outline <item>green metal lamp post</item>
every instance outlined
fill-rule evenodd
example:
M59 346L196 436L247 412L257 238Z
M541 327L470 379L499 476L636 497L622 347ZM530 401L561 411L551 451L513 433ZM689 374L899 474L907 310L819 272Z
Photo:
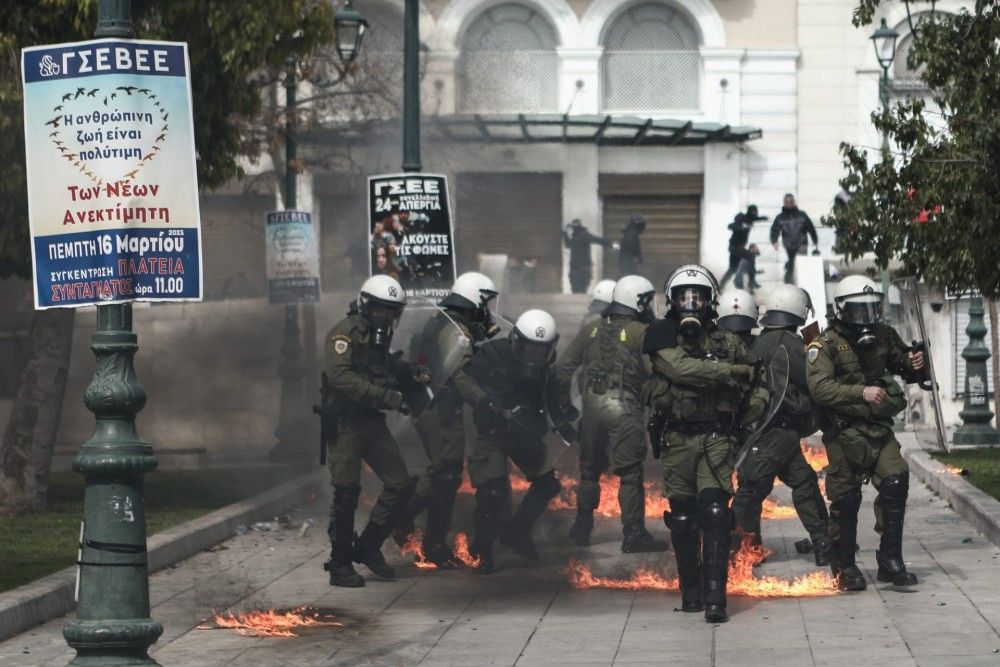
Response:
M883 112L888 111L890 100L889 70L895 58L897 41L900 36L896 31L888 27L883 17L879 28L869 37L872 41L882 73L879 84L879 94L880 104ZM883 320L887 326L891 326L892 321L890 297L889 293L891 276L888 268L882 271L881 278L884 297L883 304ZM881 150L883 162L889 158L890 146L887 131L883 130Z
M987 331L983 318L984 312L982 297L974 294L971 299L969 314L970 318L966 331L970 341L961 353L966 362L965 397L963 409L960 413L963 423L955 432L952 441L954 445L963 446L973 445L978 446L1000 444L1000 433L991 424L993 413L989 410L988 393L988 376L987 361L991 355L984 342L985 335Z
M311 442L305 437L312 421L304 410L303 391L306 375L306 365L315 363L315 304L290 303L285 305L282 363L279 373L281 384L278 425L275 434L277 442L268 457L272 463L306 462L312 459L314 452ZM296 128L297 122L297 58L289 57L286 61L285 91L286 95L285 172L283 193L285 210L291 210L297 207L297 184L298 160ZM342 61L348 66L356 58L368 23L348 2L345 7L334 14L335 48ZM305 324L306 344L305 360L299 324L301 310Z
M94 377L83 398L87 408L96 415L95 434L82 445L72 467L87 478L80 540L77 618L62 630L67 643L78 652L71 665L148 665L157 663L148 656L148 649L162 633L162 626L150 618L145 516L143 502L143 476L158 466L150 445L137 435L134 415L144 407L146 395L134 372L133 358L138 348L137 337L132 331L132 308L130 304L97 306L97 327L91 346L97 360ZM96 37L134 38L130 0L100 0Z
M404 50L403 73L404 77L403 126L403 155L402 170L408 172L417 172L421 171L420 128L419 34L419 0L405 0L404 23Z

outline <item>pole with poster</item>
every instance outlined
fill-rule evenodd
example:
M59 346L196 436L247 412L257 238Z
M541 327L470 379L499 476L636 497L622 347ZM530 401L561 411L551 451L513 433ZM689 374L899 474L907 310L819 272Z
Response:
M129 0L100 0L94 41L28 48L22 51L27 189L36 308L97 306L97 328L92 344L97 369L83 399L96 418L95 430L72 464L75 471L86 476L84 515L79 534L77 588L77 617L64 628L65 641L77 652L73 665L156 664L147 651L162 633L162 626L150 618L143 475L157 467L151 446L136 433L135 414L145 406L146 394L134 372L133 359L138 347L132 328L132 300L168 302L201 299L203 276L188 53L185 43L135 41Z
M320 299L320 286L318 246L311 213L298 210L268 212L266 222L266 259L269 299L271 304L304 303L317 303Z
M389 275L399 280L408 297L418 297L440 299L448 294L455 279L454 237L446 177L442 175L405 173L369 177L369 195L368 202L371 275Z

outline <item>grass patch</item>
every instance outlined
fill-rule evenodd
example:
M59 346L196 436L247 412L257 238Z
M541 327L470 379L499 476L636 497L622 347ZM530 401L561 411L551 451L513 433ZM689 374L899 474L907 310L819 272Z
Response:
M76 560L80 521L83 516L84 479L81 475L71 472L52 474L49 479L49 501L46 510L14 516L0 516L0 592L16 587L74 564ZM257 468L184 471L157 471L146 476L144 496L148 536L257 494L313 470L314 466L277 466Z
M1000 448L982 448L957 451L949 454L939 453L931 454L935 459L945 464L966 470L968 474L966 479L981 490L995 498L1000 499Z

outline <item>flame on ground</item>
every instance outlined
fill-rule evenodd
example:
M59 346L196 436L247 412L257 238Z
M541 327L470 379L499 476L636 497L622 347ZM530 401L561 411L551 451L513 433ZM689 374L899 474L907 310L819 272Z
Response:
M436 564L426 561L422 548L423 531L417 530L409 535L405 543L400 549L402 555L412 555L416 566L422 569L438 569ZM480 564L480 559L471 555L469 551L469 543L468 536L462 532L458 532L454 538L453 550L454 556L467 567L474 568Z
M762 506L762 512L761 516L763 519L778 520L793 518L797 518L797 513L794 507L782 505L774 499L769 497L764 500Z
M944 471L952 474L961 475L965 472L962 468L946 464L944 468Z
M756 576L752 568L763 561L770 552L766 548L752 545L752 538L748 536L744 540L739 551L731 558L727 589L730 594L754 597L809 597L834 595L838 591L830 573L823 571L814 572L788 581L774 576ZM658 572L646 567L639 567L628 580L594 576L589 566L573 558L568 564L567 570L570 586L579 589L599 588L623 590L650 590L673 591L679 590L679 581L675 578L668 579Z
M198 629L235 629L240 635L260 637L295 637L297 629L323 627L344 627L345 623L321 618L320 614L305 607L300 607L289 611L267 610L257 610L237 613L227 612L223 614L213 613L214 626L198 626Z
M819 472L823 470L829 463L828 457L825 448L819 447L811 447L806 440L801 440L800 444L803 455L808 463L815 471Z

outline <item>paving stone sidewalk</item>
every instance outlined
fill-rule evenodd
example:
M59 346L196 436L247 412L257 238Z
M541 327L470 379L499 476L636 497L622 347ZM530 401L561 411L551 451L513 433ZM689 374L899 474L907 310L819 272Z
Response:
M398 580L386 583L369 576L365 589L330 588L321 567L327 557L325 498L292 514L296 522L311 516L317 525L301 540L295 531L244 534L151 577L152 616L166 627L152 654L162 665L584 665L588 664L753 665L1000 665L1000 552L918 482L910 495L905 557L921 583L911 591L901 592L875 582L872 488L865 488L860 561L871 583L867 592L816 598L774 599L730 597L730 623L711 627L700 616L674 612L678 593L572 589L562 568L576 554L599 574L618 577L645 563L673 576L672 553L627 557L619 552L620 528L616 519L599 519L593 547L575 551L563 542L573 512L552 512L536 529L544 553L542 562L531 566L499 547L500 572L490 577L418 569L389 543L384 551L399 568ZM309 629L296 638L255 638L220 629L197 629L214 609L289 608L306 605L334 612L347 627ZM61 618L0 644L0 665L64 665L72 656L60 633L69 618ZM788 578L814 571L810 558L797 554L792 544L805 535L796 519L765 522L764 543L775 552L758 572ZM471 496L460 497L458 525L469 525ZM660 537L666 536L662 523L649 518L647 525ZM791 502L787 488L775 491L782 504Z

